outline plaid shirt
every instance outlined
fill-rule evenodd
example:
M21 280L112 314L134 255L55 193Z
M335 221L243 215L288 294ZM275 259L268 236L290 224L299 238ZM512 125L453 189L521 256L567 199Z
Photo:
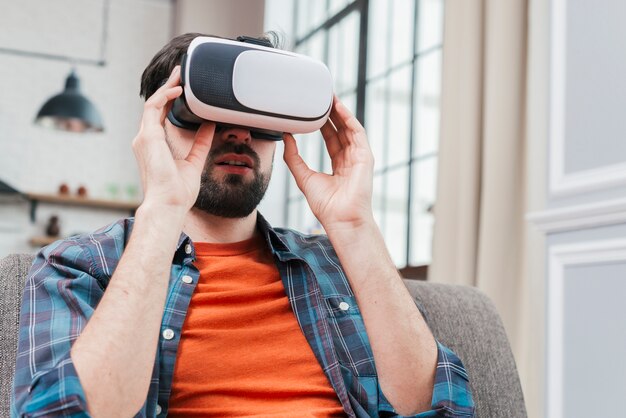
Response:
M20 318L19 340L11 412L13 417L68 416L88 416L85 395L70 356L70 349L96 308L122 255L133 226L133 219L128 217L88 235L81 235L58 241L40 251L30 270L25 287ZM324 372L328 378L348 416L356 417L398 416L379 387L373 355L357 303L336 255L326 236L306 236L287 229L273 229L259 214L257 226L264 236L274 256L291 306L299 324ZM164 417L167 413L177 349L187 310L200 273L193 264L195 251L191 239L182 233L172 263L167 297L161 325L161 335L147 399L136 417ZM438 342L438 359L431 411L420 413L415 417L472 417L474 409L466 371L457 356ZM189 284L181 280L183 276L192 276L193 282Z

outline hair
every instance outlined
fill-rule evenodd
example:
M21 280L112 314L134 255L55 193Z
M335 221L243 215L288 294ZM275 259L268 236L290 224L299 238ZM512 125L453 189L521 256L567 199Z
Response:
M175 37L171 40L158 52L157 52L143 72L141 77L140 96L145 100L152 96L155 92L169 76L174 67L179 64L193 39L200 36L208 36L226 39L232 39L214 35L210 35L199 33L186 33ZM280 36L275 32L271 31L256 39L266 40L270 42L274 48L282 48L282 42Z

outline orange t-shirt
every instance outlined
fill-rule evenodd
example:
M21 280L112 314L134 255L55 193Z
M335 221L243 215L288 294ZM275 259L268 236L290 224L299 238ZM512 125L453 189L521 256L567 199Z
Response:
M260 236L240 243L222 244L195 243L196 255L195 265L200 270L200 278L191 300L178 349L169 404L168 416L181 417L217 416L221 417L246 416L318 417L345 416L342 406L300 328L288 301L280 276L269 249Z

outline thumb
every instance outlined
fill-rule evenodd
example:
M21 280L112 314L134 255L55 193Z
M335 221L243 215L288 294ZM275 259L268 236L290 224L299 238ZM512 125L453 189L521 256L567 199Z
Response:
M215 131L215 123L211 122L206 122L201 125L196 134L194 139L194 143L186 159L190 163L200 170L203 169L208 154L211 148L212 143Z
M315 173L314 171L310 169L306 163L299 154L295 139L291 134L287 133L283 134L284 148L283 158L292 174L300 190L303 190L303 185L309 177Z

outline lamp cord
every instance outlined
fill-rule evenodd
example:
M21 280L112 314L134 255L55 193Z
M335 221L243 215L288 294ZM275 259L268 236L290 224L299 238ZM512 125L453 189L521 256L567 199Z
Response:
M103 8L102 17L103 15L102 24L103 26L102 30L100 54L100 61L102 66L106 65L106 46L108 39L108 29L110 4L110 0L103 0Z

